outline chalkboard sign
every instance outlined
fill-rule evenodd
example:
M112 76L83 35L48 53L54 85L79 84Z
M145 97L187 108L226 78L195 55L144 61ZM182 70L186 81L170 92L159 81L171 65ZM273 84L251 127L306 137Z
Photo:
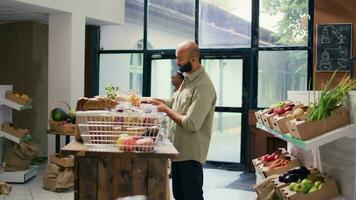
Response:
M318 24L317 27L317 71L333 71L337 69L342 71L346 70L350 70L347 62L351 57L351 53L352 35L351 37L352 29L352 24Z

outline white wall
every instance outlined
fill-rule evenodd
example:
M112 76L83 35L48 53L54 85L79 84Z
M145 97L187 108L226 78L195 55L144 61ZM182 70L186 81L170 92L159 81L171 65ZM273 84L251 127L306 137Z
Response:
M119 24L123 23L124 15L124 0L65 0L13 0L15 1L52 9L57 10L60 12L77 13L83 15L87 17L96 19L97 20L106 21L106 23Z

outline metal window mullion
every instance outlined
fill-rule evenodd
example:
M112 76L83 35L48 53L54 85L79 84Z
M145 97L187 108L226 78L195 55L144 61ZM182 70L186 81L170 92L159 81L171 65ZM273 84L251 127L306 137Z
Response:
M307 80L309 83L310 80L312 84L313 80L313 39L314 33L313 29L314 25L314 0L309 0L308 3L309 3L308 8L308 14L310 18L310 20L308 24L308 53L307 68L308 66L307 75ZM307 89L310 90L310 88ZM308 85L308 83L306 84Z
M200 9L199 4L200 6L199 0L195 0L195 40L196 44L199 44L199 30L200 14L199 16Z

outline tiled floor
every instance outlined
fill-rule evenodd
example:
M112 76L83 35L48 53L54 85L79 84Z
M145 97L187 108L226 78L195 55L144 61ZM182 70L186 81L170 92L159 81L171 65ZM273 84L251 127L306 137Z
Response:
M244 183L235 183L241 180L245 180L244 177L245 176L242 172L230 171L214 169L204 169L204 196L205 200L214 200L221 199L222 196L229 197L229 200L237 200L241 199L248 200L253 200L256 196L254 192L238 189L240 188L249 188L249 182L247 185ZM73 190L67 192L61 193L57 193L45 190L42 187L42 178L40 172L39 175L29 181L25 184L12 184L12 194L8 197L1 197L0 199L13 200L74 200L74 195ZM144 200L144 197L137 197L133 198L131 197L129 198L124 198L121 200ZM241 184L246 186L245 187L241 187Z

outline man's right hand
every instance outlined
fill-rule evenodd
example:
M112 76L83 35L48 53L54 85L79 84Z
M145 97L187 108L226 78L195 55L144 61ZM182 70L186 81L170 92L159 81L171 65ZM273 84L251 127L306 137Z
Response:
M165 102L161 99L153 98L150 99L148 99L141 101L141 103L145 103L149 104L156 105L156 106L161 104Z

